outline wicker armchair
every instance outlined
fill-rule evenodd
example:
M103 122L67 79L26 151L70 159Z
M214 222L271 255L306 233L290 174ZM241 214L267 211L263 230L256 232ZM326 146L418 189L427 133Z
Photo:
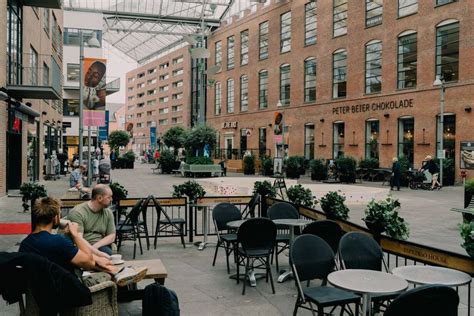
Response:
M114 316L118 315L117 294L117 288L115 283L111 281L107 281L90 287L89 288L92 294L92 299L93 303L91 305L74 308L62 312L60 316ZM31 289L28 289L26 295L26 306L25 315L32 316L39 315L39 309L32 294Z

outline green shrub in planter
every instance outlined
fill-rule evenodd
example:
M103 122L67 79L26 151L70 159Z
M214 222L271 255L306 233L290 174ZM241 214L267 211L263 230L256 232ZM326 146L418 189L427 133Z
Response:
M159 159L158 159L163 173L171 173L175 166L176 161L176 157L172 151L166 150L167 151L162 151Z
M335 160L335 163L337 167L338 177L339 175L339 180L344 183L355 183L356 173L356 160L353 158L349 156L345 157L344 156Z
M407 171L409 170L410 166L410 164L407 157L403 155L401 155L398 159L400 164L400 168L401 176L400 182L402 186L408 186L409 180L408 182Z
M370 170L379 168L379 160L376 158L368 158L366 159L361 159L359 162L359 167L361 168Z
M276 197L276 190L270 182L266 180L262 181L256 181L254 184L253 194L257 193L261 195L263 197L261 198L268 197L272 197L272 198Z
M452 158L447 158L443 160L443 186L445 186L454 185L455 177L455 170L454 159ZM435 162L439 168L440 162L439 164L439 159L435 159Z
M285 162L286 168L286 176L289 178L294 179L298 179L300 176L300 166L299 162L300 160L298 157L294 156L287 158Z
M362 219L366 224L370 231L377 235L378 235L385 231L387 235L395 239L406 240L409 236L409 228L407 223L398 214L397 210L400 206L399 200L389 197L384 200L376 201L373 198L369 203L365 211L365 217Z
M255 160L254 156L250 155L246 155L243 160L244 166L244 174L246 175L250 175L255 174Z
M134 162L136 157L134 152L130 150L126 152L122 157L124 164L123 168L132 169L134 168Z
M327 175L327 169L325 165L325 160L322 158L317 159L311 160L310 164L311 174L311 179L314 180L321 181L326 179Z
M187 196L189 200L189 203L196 203L199 198L203 197L206 193L204 189L200 184L195 181L186 181L186 182L180 185L173 185L173 191L172 196L175 197L180 197Z
M186 162L188 164L204 165L208 165L213 164L213 160L211 158L202 156L196 157L189 157L191 156L187 157Z
M305 157L303 156L294 156L297 161L298 165L298 170L300 175L304 175L306 171L305 164Z
M24 212L28 211L31 208L32 209L36 200L37 199L41 197L46 197L47 196L47 192L45 186L40 184L37 182L24 182L20 187L20 193L22 196L22 204ZM30 205L28 205L28 202L30 202Z
M273 163L272 158L267 156L263 156L262 158L261 156L262 175L269 176L273 175Z
M111 182L110 185L109 185L112 191L113 197L112 196L113 202L111 202L115 205L118 205L119 200L127 198L128 192L122 185L117 182Z
M328 219L337 219L346 220L350 217L348 215L349 211L348 207L344 203L346 198L335 191L331 191L321 198L319 202L323 211L325 212Z
M474 221L464 221L464 223L460 224L459 227L460 233L462 238L464 242L461 246L466 249L466 251L470 256L474 258Z
M298 185L291 186L287 191L288 197L291 202L297 205L299 205L307 207L312 207L315 203L315 199L310 189L306 188L305 188L300 184L296 184Z

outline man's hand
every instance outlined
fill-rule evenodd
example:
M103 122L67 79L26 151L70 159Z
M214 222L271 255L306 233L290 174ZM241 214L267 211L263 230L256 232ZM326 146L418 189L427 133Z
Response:
M110 257L111 258L107 253L101 251L97 251L97 255L98 257L106 259L110 261Z
M75 239L76 238L79 236L79 224L78 224L74 222L69 222L67 226L66 227L65 232L70 235Z
M109 259L102 257L96 257L95 259L96 265L100 267L105 269L109 269L114 264Z

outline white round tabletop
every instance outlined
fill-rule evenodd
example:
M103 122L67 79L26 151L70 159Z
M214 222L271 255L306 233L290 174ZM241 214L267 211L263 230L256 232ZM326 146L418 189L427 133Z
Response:
M242 224L242 223L246 221L246 219L242 219L244 220L239 220L231 221L226 224L228 226L226 227L233 228L239 228Z
M302 226L307 225L311 223L312 222L307 220L301 219L276 219L272 221L278 225L297 226Z
M449 286L461 286L470 283L472 279L471 276L461 271L448 268L431 266L420 266L403 266L392 269L392 273L406 280L411 283L423 285L424 284L437 284Z
M401 291L406 289L408 285L407 281L397 276L385 272L369 270L355 269L349 269L332 272L328 276L328 282L336 287L362 294L381 294Z

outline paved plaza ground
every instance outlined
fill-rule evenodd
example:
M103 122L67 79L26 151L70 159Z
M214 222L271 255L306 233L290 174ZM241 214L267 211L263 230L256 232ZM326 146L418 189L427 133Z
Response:
M214 246L199 252L191 243L184 250L181 246L178 238L159 239L157 250L144 251L143 256L137 254L137 259L160 258L168 269L168 277L165 284L177 292L183 315L290 315L293 309L296 291L293 280L282 283L275 283L276 295L271 293L270 284L266 284L263 280L259 281L256 288L249 287L245 296L241 295L241 285L236 285L234 280L229 279L225 267L225 256L221 249L215 267L211 266ZM463 199L463 190L461 186L443 188L443 191L415 191L405 188L400 191L392 191L393 196L399 198L402 206L400 213L409 223L411 232L410 240L419 243L442 249L464 254L457 227L461 220L461 215L450 211L450 207L462 207ZM181 183L186 180L179 176L152 174L151 165L137 164L134 170L112 170L112 180L123 184L131 197L142 197L152 194L159 196L171 196L172 185ZM0 222L29 222L30 214L21 212L21 199L17 197L0 197ZM2 235L0 239L0 251L16 251L24 235ZM67 177L59 180L44 182L50 194L59 197L63 195L67 188ZM348 191L380 192L380 188L388 191L388 186L382 187L381 182L371 183L366 182L353 186L346 186ZM356 223L363 224L362 220L365 203L354 202L349 204L351 220ZM140 301L120 305L120 315L141 315ZM236 183L247 186L247 177L240 174L231 174L226 178L220 178L225 185ZM4 302L0 299L0 315L18 315L17 305L4 306ZM127 241L121 251L126 259L132 258L133 244ZM317 185L308 178L301 178L298 183L310 185ZM466 298L461 288L461 300L465 303ZM468 315L464 306L459 315ZM280 260L283 264L286 260L283 256ZM277 272L273 268L274 280ZM301 310L300 315L308 315ZM140 286L148 284L143 281Z

